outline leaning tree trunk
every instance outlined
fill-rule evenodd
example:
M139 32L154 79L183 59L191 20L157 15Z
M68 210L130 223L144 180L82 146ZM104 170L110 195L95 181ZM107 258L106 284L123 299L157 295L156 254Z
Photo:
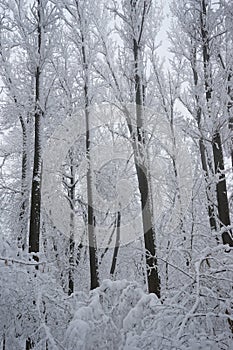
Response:
M113 253L112 262L110 270L110 275L113 276L114 276L115 271L117 263L117 259L120 245L120 232L121 218L121 214L120 209L118 212L117 210L116 225L116 236L115 245Z

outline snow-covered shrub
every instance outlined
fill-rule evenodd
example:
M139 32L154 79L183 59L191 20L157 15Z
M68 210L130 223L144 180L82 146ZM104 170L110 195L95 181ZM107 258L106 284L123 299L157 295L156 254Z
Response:
M67 325L72 315L71 311L72 307L72 303L66 300L67 296L59 285L54 277L55 274L50 267L50 273L46 272L48 263L42 263L44 257L40 257L41 263L38 270L36 269L31 255L26 253L21 256L15 256L9 251L2 252L0 266L0 338L6 349L14 349L18 350L25 349L26 340L30 338L34 345L33 349L44 350L46 342L49 349L59 349L59 343L63 341Z
M154 294L146 294L137 283L124 280L116 281L104 280L100 287L93 291L76 305L77 308L73 319L70 323L66 333L65 348L71 350L117 349L122 350L165 350L226 350L231 348L231 340L232 336L230 325L233 319L231 315L232 285L233 267L231 254L226 253L223 246L219 246L213 250L207 249L200 253L194 264L193 273L190 273L190 282L180 286L177 290L173 290L167 298L161 302Z
M100 287L90 293L90 295L85 301L77 304L77 310L68 328L66 338L66 344L67 350L82 349L121 349L126 340L127 333L135 327L140 328L137 324L143 313L149 313L152 306L160 303L156 296L152 294L148 295L135 283L124 280L116 281L104 280Z
M0 278L0 338L5 341L6 349L24 350L26 340L29 336L34 342L33 350L44 350L47 344L48 350L62 349L69 350L162 350L230 350L232 336L230 325L233 320L231 313L233 269L232 254L225 252L225 248L220 245L213 249L207 248L197 254L192 266L183 283L162 295L167 295L160 300L153 294L147 294L139 284L125 280L104 280L98 288L87 293L77 291L69 297L63 290L56 279L56 269L47 263L40 265L39 270L30 265L33 261L29 261L30 255L9 258L11 251L2 251L2 256L7 257L0 262L1 273ZM40 262L44 261L41 255Z

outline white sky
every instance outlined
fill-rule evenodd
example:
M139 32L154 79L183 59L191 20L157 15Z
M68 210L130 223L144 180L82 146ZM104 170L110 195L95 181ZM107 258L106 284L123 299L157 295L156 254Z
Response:
M163 4L163 17L164 17L161 28L160 33L159 31L157 41L160 42L161 40L161 47L158 48L158 53L162 59L164 57L166 60L171 57L171 55L168 50L169 48L169 43L168 39L167 32L169 29L171 21L171 14L169 8L170 4L172 0L165 0Z

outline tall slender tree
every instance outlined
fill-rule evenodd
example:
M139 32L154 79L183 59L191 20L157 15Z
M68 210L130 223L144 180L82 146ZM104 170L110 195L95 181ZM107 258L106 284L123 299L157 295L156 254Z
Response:
M29 97L25 92L22 94L19 89L19 79L16 72L15 62L9 62L9 58L14 54L14 48L13 41L15 44L18 42L17 31L18 28L13 16L13 19L9 17L9 8L7 3L3 2L1 3L3 15L1 19L0 30L0 48L1 66L2 70L1 75L6 88L6 94L10 99L11 103L14 105L14 109L18 115L22 133L22 147L21 170L21 194L19 214L18 246L23 249L26 247L28 228L29 187L28 185L29 169L29 144L30 110L28 109ZM22 61L21 63L22 67L24 64ZM18 10L16 6L16 12Z
M206 192L208 204L208 211L210 226L212 230L216 230L217 226L224 227L227 229L222 231L222 242L231 246L233 243L231 230L228 228L231 224L227 191L224 156L224 146L222 140L222 125L224 125L225 116L222 107L222 103L219 98L221 95L219 91L220 85L224 89L223 81L214 68L216 64L217 56L216 48L222 35L221 16L219 12L219 7L214 7L210 1L206 0L197 0L193 1L185 0L182 7L174 3L173 11L183 31L185 31L187 40L182 43L176 38L172 39L185 55L189 62L192 70L193 80L193 96L196 107L195 116L200 134L199 143L202 166L206 183ZM217 204L217 217L215 214L214 207L215 197ZM214 178L216 179L215 190L211 184ZM209 140L208 144L205 142Z
M86 139L87 177L86 189L87 191L87 227L89 247L90 277L90 288L93 289L99 286L98 265L98 258L95 231L95 217L93 200L92 177L93 177L92 173L90 153L91 147L91 118L90 114L92 86L91 85L91 69L93 62L93 58L96 53L95 48L91 42L92 20L91 4L88 0L67 2L66 0L62 0L61 3L64 15L63 18L70 31L70 36L74 44L75 49L79 56L78 60L81 66L82 71L81 84L82 91L81 96L85 115Z
M29 252L39 252L40 229L41 219L41 180L42 172L41 168L42 164L42 139L41 141L42 133L42 126L41 128L43 114L41 98L42 68L43 63L44 47L43 48L44 40L44 5L41 0L37 0L36 11L37 12L36 17L37 24L36 47L37 52L36 54L35 77L35 100L34 125L35 131L34 149L33 172L32 182L31 197L30 222L29 241Z
M106 42L106 38L103 32L100 32L106 64L111 77L109 82L109 75L106 77L106 72L101 74L102 78L106 78L109 84L113 89L116 99L124 112L132 143L140 197L142 217L145 254L147 273L148 291L155 294L160 298L160 279L158 269L156 246L156 236L154 228L152 203L151 198L150 172L148 159L146 151L147 133L146 133L144 117L146 69L144 62L144 58L146 50L146 41L149 40L148 35L148 29L151 24L153 3L152 1L142 0L124 1L119 5L115 4L109 9L121 22L121 28L116 27L119 36L123 43L122 51L123 55L119 54L118 67L115 63L111 56L109 46ZM133 116L126 105L130 102L134 102L135 106L135 118L130 118ZM157 22L153 22L154 30L158 28L159 18ZM115 70L122 73L120 82Z

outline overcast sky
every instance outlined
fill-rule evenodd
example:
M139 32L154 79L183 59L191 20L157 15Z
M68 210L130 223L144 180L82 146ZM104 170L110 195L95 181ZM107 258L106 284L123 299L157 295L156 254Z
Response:
M158 34L158 42L161 41L161 47L158 48L158 52L160 56L166 58L166 62L168 57L171 57L171 55L168 50L169 48L169 43L167 35L167 33L166 33L169 29L171 21L171 14L169 10L169 7L172 0L165 0L164 4L163 5L163 14L164 18L160 32Z

